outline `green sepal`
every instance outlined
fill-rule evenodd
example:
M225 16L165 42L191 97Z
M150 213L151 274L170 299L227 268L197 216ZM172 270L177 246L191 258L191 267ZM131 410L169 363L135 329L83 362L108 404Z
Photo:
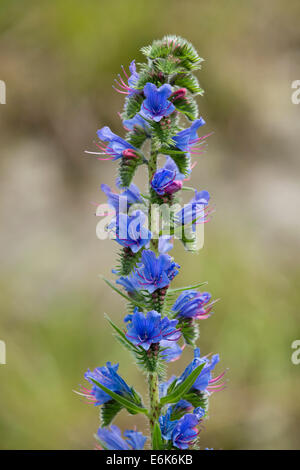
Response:
M171 81L171 85L175 85L181 88L185 88L191 93L195 95L199 94L203 95L204 91L200 86L198 80L194 75L190 74L178 74L178 75L174 77Z
M143 95L138 93L126 98L125 103L124 110L122 114L122 119L125 120L133 118L140 110L142 102L143 102Z
M107 401L109 402L104 403L100 410L100 416L101 426L109 426L115 417L123 408L121 404L114 400Z
M130 158L121 157L119 160L119 175L121 183L122 188L127 188L129 187L131 183L135 173L139 165L141 165L144 161L142 157L132 158L128 159Z
M188 155L184 152L174 148L171 148L161 147L159 151L159 153L163 154L168 155L173 159L177 166L180 172L187 176L190 169L190 159Z
M199 335L199 327L197 323L196 323L194 319L185 318L181 318L178 325L180 328L181 332L184 339L185 343L191 346L195 346L196 340L198 339Z
M178 110L185 115L188 119L192 121L196 119L198 116L198 107L196 102L193 98L185 97L186 98L178 99L173 102L173 103L177 110Z
M116 270L119 276L126 276L130 274L136 265L139 261L141 257L141 251L134 253L130 250L122 249L118 256L119 260L119 263Z

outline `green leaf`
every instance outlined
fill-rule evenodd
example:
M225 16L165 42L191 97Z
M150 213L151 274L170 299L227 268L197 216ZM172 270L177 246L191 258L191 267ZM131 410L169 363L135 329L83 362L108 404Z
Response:
M104 315L104 316L117 333L122 339L122 340L128 344L128 348L134 352L137 353L139 353L141 349L137 347L128 340L125 334L118 326L114 324L107 314Z
M161 434L161 430L158 422L156 421L154 425L152 441L152 446L153 450L159 450L163 448L163 443Z
M126 408L129 412L133 414L140 413L148 414L148 410L144 408L137 405L131 401L124 397L112 391L91 377L89 377L89 378L94 384L100 388L109 395L116 401L121 405Z
M167 294L167 295L170 294L178 292L181 292L185 290L195 289L204 285L208 284L208 282L206 281L192 285L176 288L171 289L173 288L168 289Z
M114 284L104 277L105 276L100 275L100 276L104 281L109 286L120 295L132 303L141 308L144 309L145 307L143 304L136 301L132 298L123 293L120 289L117 288Z
M176 403L189 391L199 375L205 364L204 362L203 364L201 364L195 369L191 373L185 380L185 381L180 384L174 388L174 390L168 395L162 398L160 402L161 406L162 406L168 403Z

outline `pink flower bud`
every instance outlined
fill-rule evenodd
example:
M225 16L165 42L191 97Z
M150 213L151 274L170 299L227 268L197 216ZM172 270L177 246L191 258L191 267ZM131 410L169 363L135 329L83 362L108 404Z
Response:
M127 158L128 159L138 158L138 155L135 150L128 148L129 149L125 149L122 153L123 157Z

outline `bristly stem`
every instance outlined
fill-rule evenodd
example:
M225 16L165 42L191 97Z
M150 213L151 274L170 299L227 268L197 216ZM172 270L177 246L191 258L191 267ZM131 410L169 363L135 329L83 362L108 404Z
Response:
M152 219L151 221L152 213L151 215L152 205L152 199L151 195L153 194L153 190L151 186L151 182L154 174L155 174L157 167L157 162L158 152L154 145L153 141L151 144L151 152L149 161L148 165L149 185L150 202L149 209L148 219L149 221L149 228L152 232L152 225L154 226ZM150 244L151 249L156 253L156 256L158 253L158 239L156 238L152 238Z
M158 376L157 372L153 372L148 374L149 397L150 402L150 406L149 421L150 425L151 437L152 449L155 449L153 439L154 428L155 424L158 420L160 412L159 401L159 387Z
M154 449L153 435L154 431L155 422L158 421L159 415L159 387L158 376L157 372L148 373L149 400L150 404L149 420L151 436L152 449ZM152 231L151 219L152 197L153 190L151 186L151 182L157 168L157 162L158 152L152 140L151 145L151 150L150 157L148 165L149 187L150 202L149 209L148 217L149 223L149 229ZM150 244L150 248L158 255L158 238L152 238Z

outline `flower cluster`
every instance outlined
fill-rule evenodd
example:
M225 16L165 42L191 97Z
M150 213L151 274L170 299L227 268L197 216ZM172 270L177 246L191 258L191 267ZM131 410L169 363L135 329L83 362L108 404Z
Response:
M204 93L192 72L199 68L202 60L189 42L177 36L167 36L142 50L148 62L137 67L134 59L129 66L129 72L123 67L113 88L126 97L123 111L120 115L126 134L123 139L106 126L97 131L99 152L87 152L97 154L99 160L118 161L117 191L106 184L101 185L113 216L106 226L119 246L119 265L111 271L118 276L114 282L104 278L106 284L126 300L129 310L124 316L123 328L107 318L119 343L132 354L136 364L147 376L149 393L146 407L139 393L118 374L119 365L109 363L84 374L89 385L81 388L80 393L89 402L100 407L101 424L96 436L99 449L114 450L143 450L148 437L135 429L122 432L113 422L122 409L133 415L139 413L148 418L151 435L147 444L151 449L165 450L199 448L198 435L204 421L207 417L208 401L211 394L224 388L223 373L214 376L213 372L219 360L218 354L201 357L196 342L198 335L198 321L210 318L213 304L211 293L197 290L204 283L171 289L170 285L181 269L170 253L178 230L189 226L191 239L196 236L195 225L208 221L210 195L207 191L185 186L185 182L191 179L195 156L203 153L209 133L200 135L205 122L198 114L195 96ZM165 380L167 363L178 359L186 346L194 348L194 358L181 374ZM161 209L166 205L170 214L169 233L165 231L165 221L160 222L157 231L152 228L152 209L155 204ZM132 181L138 168L143 165L148 169L147 187L141 191ZM192 191L193 196L183 208L174 210L173 202L178 204L183 190ZM185 236L181 240L185 248L190 249ZM190 122L185 129L182 125L183 117Z

